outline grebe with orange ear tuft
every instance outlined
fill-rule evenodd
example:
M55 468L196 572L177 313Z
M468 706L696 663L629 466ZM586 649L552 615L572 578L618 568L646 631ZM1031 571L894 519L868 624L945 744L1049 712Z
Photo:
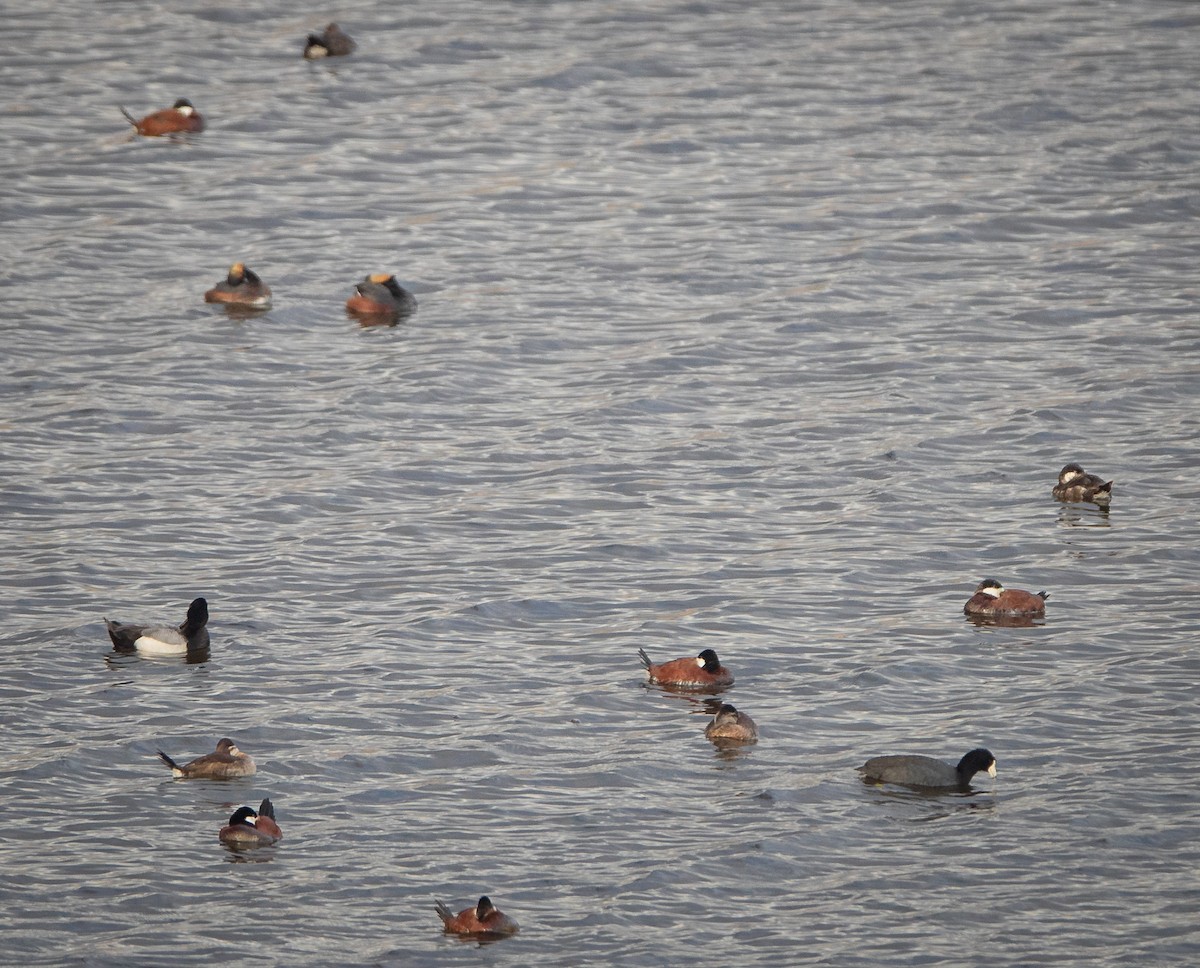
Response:
M417 302L413 294L399 285L392 274L377 273L368 276L356 286L356 292L346 302L346 310L355 315L373 317L397 317L403 315L411 315L417 309Z
M205 124L204 118L197 112L189 100L180 97L172 107L154 112L139 120L134 118L122 107L121 112L134 127L139 135L151 137L175 133L199 132L204 130Z
M207 303L218 303L255 308L269 308L271 301L271 290L260 277L241 262L237 262L231 266L225 279L203 294Z

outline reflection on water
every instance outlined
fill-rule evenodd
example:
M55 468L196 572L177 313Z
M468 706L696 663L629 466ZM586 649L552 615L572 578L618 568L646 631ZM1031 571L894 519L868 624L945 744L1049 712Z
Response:
M224 853L224 859L227 863L236 864L263 864L273 862L278 845L257 845L222 843L217 842Z
M1058 519L1061 526L1072 527L1107 528L1111 526L1110 517L1110 507L1106 506L1086 505L1063 505L1059 511Z
M1046 616L1008 615L996 615L992 616L975 614L965 614L964 618L970 624L980 627L1020 628L1044 627L1046 623Z
M993 796L985 794L981 795L965 795L958 801L942 801L934 805L927 802L919 805L919 809L913 810L911 802L905 805L904 822L918 824L936 822L959 816L964 816L981 812L986 815L998 809L998 800Z
M445 938L450 942L477 947L484 947L521 936L518 934L485 933L467 934L460 934L446 933Z
M362 312L346 308L345 313L347 319L358 323L362 328L385 327L395 327L408 316L397 313Z
M876 782L866 777L860 777L862 784L873 789L873 799L877 805L902 808L903 812L900 816L912 822L927 822L945 819L969 811L991 811L997 808L998 800L994 789L985 789L973 786L965 790L932 790Z
M271 313L271 307L256 307L226 303L216 304L212 307L231 321L246 322L258 319Z
M168 665L201 665L211 660L211 646L207 645L200 648L191 649L179 654L164 654L142 653L136 650L112 649L104 656L105 663L112 668L118 668L143 662L147 662Z
M717 738L710 740L714 748L714 755L717 760L730 764L752 752L756 743Z

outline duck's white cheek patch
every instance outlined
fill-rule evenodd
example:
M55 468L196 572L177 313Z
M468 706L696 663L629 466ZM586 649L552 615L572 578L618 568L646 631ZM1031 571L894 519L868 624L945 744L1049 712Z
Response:
M170 641L151 636L143 635L134 642L137 651L150 655L171 655L184 654L187 650L186 641Z
M996 767L994 763L987 770L989 777L994 778L996 777L997 773Z
M696 663L698 668L703 668L705 665L705 661L697 656Z

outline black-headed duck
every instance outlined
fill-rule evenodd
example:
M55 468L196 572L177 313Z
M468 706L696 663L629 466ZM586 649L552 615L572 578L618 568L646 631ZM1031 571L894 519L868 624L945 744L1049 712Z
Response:
M1045 601L1049 596L1048 592L1042 591L1035 594L1021 589L1007 589L996 579L985 579L979 583L974 593L964 606L964 612L969 615L984 616L1037 616L1045 614Z
M180 626L123 624L105 619L106 627L111 640L118 651L134 651L150 655L180 655L208 647L209 639L207 630L208 610L207 601L203 597L194 599L189 607L185 621Z
M264 799L258 811L248 806L239 807L231 816L228 824L219 831L219 840L223 843L233 846L249 847L273 844L282 838L282 832L275 819L273 806L269 799Z
M123 108L120 109L128 121L132 124L139 135L151 137L177 133L199 132L204 130L205 124L204 118L197 112L191 102L185 98L179 98L172 107L154 112L140 119L136 119Z
M712 648L703 650L696 658L685 657L657 664L652 662L643 648L638 653L648 673L650 681L665 685L693 688L716 688L730 686L734 681L733 675L722 666L716 652Z

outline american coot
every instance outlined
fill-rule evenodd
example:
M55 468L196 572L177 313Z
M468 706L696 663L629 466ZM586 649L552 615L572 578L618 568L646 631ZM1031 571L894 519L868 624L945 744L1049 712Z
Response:
M1085 472L1082 466L1076 463L1069 463L1063 467L1059 474L1058 482L1052 489L1053 496L1059 500L1070 502L1088 502L1107 506L1111 500L1113 480L1105 481L1099 476Z
M256 771L256 765L249 755L241 751L231 739L223 738L217 744L215 752L201 756L182 766L178 765L174 760L162 751L158 751L159 758L170 768L176 777L193 778L225 779L252 776Z
M181 655L187 652L207 648L209 641L207 629L208 614L207 601L203 598L197 598L190 604L185 622L178 626L125 624L104 619L111 640L118 651L133 651L154 655Z
M869 759L858 771L865 781L877 783L890 783L913 787L966 790L975 773L983 771L994 778L996 774L995 758L987 749L977 748L964 755L956 767L932 757L920 755L886 755Z
M705 729L705 736L710 740L717 743L752 743L757 741L758 735L755 721L747 714L726 703L721 705L714 719Z
M484 896L479 899L477 906L465 909L456 915L441 900L435 901L435 908L443 922L445 932L461 934L480 934L509 935L517 933L519 929L517 922L494 907L489 897Z
M120 108L121 112L134 127L139 135L151 137L174 133L197 132L204 130L205 124L203 117L196 111L191 102L184 98L179 98L172 107L154 112L139 120L132 117L124 108Z
M643 648L639 650L639 655L648 672L650 681L662 684L700 688L710 687L722 687L732 685L734 681L733 675L721 665L716 652L712 649L705 649L695 658L681 658L658 664L652 662Z
M256 308L268 308L271 301L271 291L258 275L238 261L231 266L225 279L204 294L205 301L209 303L219 303Z
M229 823L219 831L219 838L221 842L234 846L256 846L273 844L283 837L282 832L275 820L273 806L269 799L264 799L258 811L248 806L239 807L230 818Z
M1049 596L1048 592L1042 591L1036 594L1020 589L1006 589L996 579L985 579L977 586L973 595L964 606L964 612L969 615L992 616L1030 616L1043 615L1045 611L1045 601Z

